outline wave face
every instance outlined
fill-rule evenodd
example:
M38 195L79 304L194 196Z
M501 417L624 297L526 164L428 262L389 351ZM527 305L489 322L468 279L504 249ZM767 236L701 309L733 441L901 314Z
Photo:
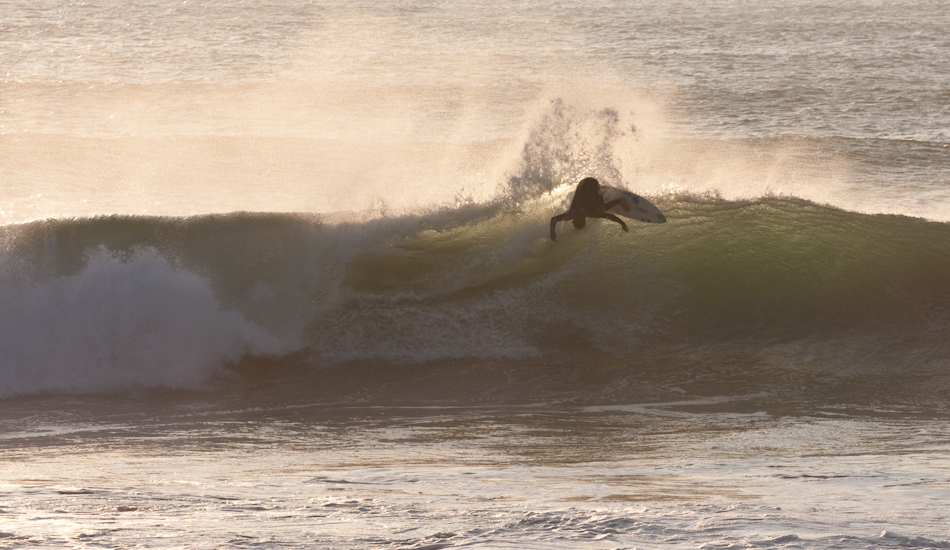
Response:
M314 372L352 373L368 385L372 376L422 378L437 372L462 395L481 384L508 384L516 371L529 388L557 391L561 384L593 379L594 393L643 392L647 388L715 395L767 390L846 399L849 392L942 390L950 357L950 225L897 216L855 214L801 200L770 197L745 202L684 195L652 198L671 220L663 225L633 224L628 235L612 223L593 221L583 232L561 224L557 244L546 239L549 216L563 204L571 189L569 185L522 204L471 205L411 215L368 218L244 213L183 218L115 217L42 221L2 228L3 270L0 276L0 396L56 391L103 391L141 387L196 388L216 376L251 369L259 376L291 360Z

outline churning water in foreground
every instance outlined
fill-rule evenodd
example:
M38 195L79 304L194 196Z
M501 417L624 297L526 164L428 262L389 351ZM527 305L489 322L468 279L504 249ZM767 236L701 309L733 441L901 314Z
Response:
M648 548L685 547L844 548L946 548L949 438L946 419L916 419L902 411L817 411L808 416L756 411L755 405L737 407L753 412L718 412L737 406L714 399L664 404L591 407L362 407L349 405L264 407L253 396L244 410L189 398L185 404L168 395L161 399L104 403L81 398L54 404L59 413L45 412L48 401L33 403L33 416L5 420L4 542L8 547L319 548Z

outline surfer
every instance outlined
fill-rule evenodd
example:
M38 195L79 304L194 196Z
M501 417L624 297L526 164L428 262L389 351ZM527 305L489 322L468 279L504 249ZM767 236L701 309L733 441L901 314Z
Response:
M583 229L586 224L586 218L604 218L619 223L625 232L629 231L627 226L621 219L605 211L619 204L627 211L630 207L620 198L605 203L601 194L600 182L590 176L580 181L573 197L568 212L552 217L550 225L550 237L552 241L556 241L555 227L557 222L571 219L576 229Z

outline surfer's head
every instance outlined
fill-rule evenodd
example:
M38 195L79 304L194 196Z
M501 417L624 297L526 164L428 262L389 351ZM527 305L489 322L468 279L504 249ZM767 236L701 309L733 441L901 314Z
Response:
M586 223L586 217L582 216L578 216L573 218L573 224L576 229L582 229L585 227Z

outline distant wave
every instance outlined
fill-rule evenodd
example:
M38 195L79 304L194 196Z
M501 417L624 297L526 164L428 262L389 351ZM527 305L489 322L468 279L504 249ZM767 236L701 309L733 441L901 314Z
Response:
M0 287L0 396L52 391L104 391L136 387L193 388L249 358L294 354L313 369L351 365L443 365L456 361L536 365L568 365L580 370L611 364L644 378L663 371L672 380L695 380L713 373L710 383L733 384L736 378L786 380L816 371L838 377L884 372L944 374L950 358L950 225L899 216L857 214L796 199L771 197L742 201L687 195L654 198L671 222L662 225L632 224L629 235L610 223L593 223L582 232L565 225L557 244L547 240L547 223L559 200L547 192L540 199L372 218L239 213L185 218L113 217L43 221L3 227Z

